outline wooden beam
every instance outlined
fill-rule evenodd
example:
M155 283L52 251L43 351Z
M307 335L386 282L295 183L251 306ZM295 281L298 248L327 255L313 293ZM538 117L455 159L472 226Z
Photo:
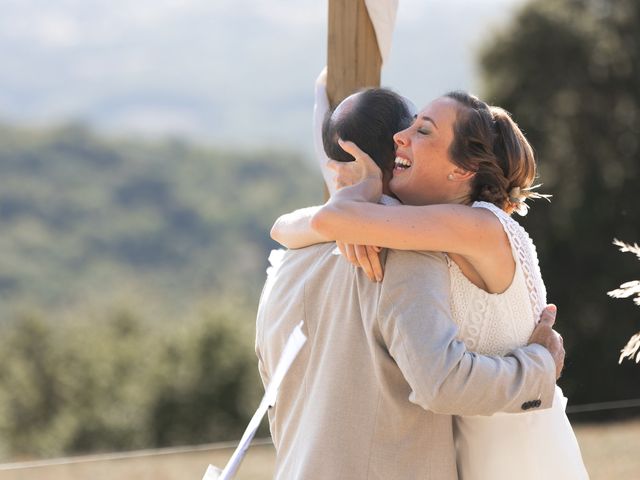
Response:
M382 62L374 29L368 14L364 0L329 0L327 66L327 92L331 106L334 107L350 94L364 87L376 87L380 85L380 74Z

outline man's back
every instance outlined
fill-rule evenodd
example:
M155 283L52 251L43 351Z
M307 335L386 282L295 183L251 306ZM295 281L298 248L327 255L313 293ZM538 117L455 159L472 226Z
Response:
M267 383L289 334L300 321L304 320L304 331L309 340L292 366L281 387L276 405L270 413L270 424L274 443L278 452L276 479L359 479L456 478L450 415L434 414L411 402L412 390L389 350L388 345L393 326L380 324L381 316L388 317L380 300L403 283L423 280L404 278L398 268L407 261L420 261L425 254L410 252L390 252L385 278L382 284L373 283L333 252L333 243L286 252L283 262L267 281L260 304L257 325L257 348L263 380ZM434 286L423 284L421 288L430 288L441 304L432 306L437 309L448 305L448 286L446 266L442 260L436 260L442 269L432 274Z

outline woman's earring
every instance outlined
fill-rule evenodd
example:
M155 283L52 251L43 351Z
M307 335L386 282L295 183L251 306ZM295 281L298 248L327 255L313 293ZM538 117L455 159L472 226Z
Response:
M447 178L448 178L449 181L452 181L454 179L454 175L451 173L450 173Z

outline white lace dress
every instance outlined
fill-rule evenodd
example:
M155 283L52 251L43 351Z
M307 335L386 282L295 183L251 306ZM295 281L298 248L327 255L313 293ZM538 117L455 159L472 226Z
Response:
M497 414L490 416L454 416L454 423L459 475L461 480L568 480L588 478L576 438L565 414L566 400L560 388L556 387L553 408L517 414ZM526 231L504 211L487 202L474 202L473 207L487 209L494 213L502 224L509 238L516 265L516 270L512 283L504 293L490 294L479 288L467 279L455 262L449 260L452 296L451 305L454 320L460 327L460 338L470 351L486 355L504 356L516 348L526 344L546 303L546 290L541 276L535 247Z

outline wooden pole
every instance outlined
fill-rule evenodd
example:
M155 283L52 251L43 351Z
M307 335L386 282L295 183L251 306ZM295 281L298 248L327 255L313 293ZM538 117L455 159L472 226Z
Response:
M380 76L382 61L372 23L368 14L364 0L328 0L327 90L330 106L335 107L345 98L359 89L366 87L380 87ZM324 189L324 197L325 201L330 197L325 184Z
M369 17L364 0L328 0L328 27L327 92L331 106L334 107L350 94L364 87L376 87L380 85L380 74L382 62L373 26Z

